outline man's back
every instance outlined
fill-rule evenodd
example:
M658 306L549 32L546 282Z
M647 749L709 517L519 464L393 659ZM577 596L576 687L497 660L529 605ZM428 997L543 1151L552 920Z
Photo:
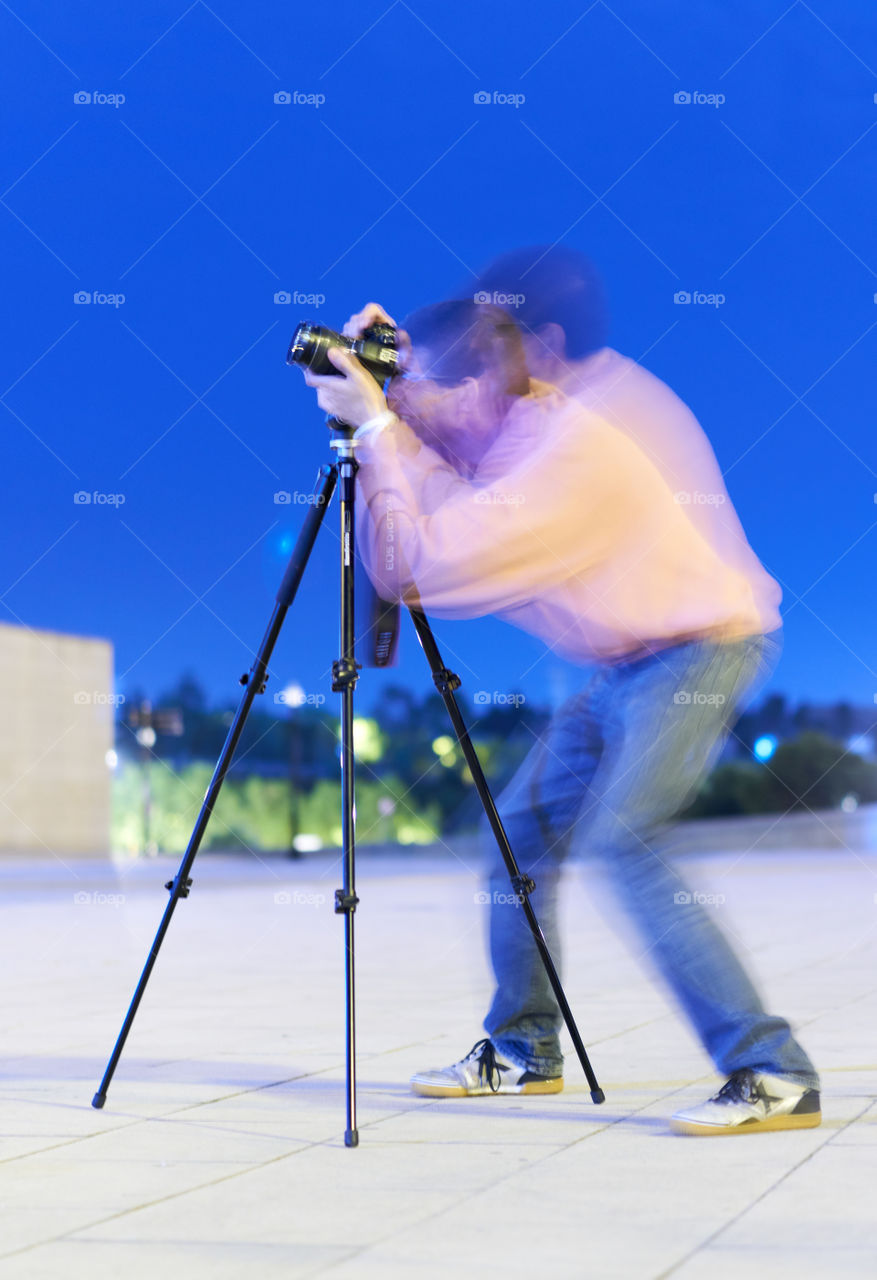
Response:
M761 620L760 629L768 633L781 625L778 607L782 593L777 583L768 575L749 544L726 487L714 451L700 423L685 403L661 380L633 360L605 347L580 361L563 363L556 382L566 393L631 438L660 473L677 503L685 509L686 517L723 564L746 578L752 588L754 607Z
M363 467L361 481L380 545L387 539L387 502L393 509L393 582L380 570L387 557L376 547L364 555L380 590L418 599L424 608L452 618L495 613L576 661L611 660L693 635L733 638L777 628L779 590L750 551L728 500L722 503L726 526L702 518L702 506L677 501L682 483L722 483L708 443L690 414L689 436L702 446L696 467L681 447L667 459L655 455L663 439L679 447L680 431L666 427L673 414L649 422L650 389L647 382L625 400L597 404L595 396L609 401L609 384L591 384L590 403L538 382L510 410L497 437L471 473L417 442L402 422L375 444L375 468ZM722 555L715 545L725 542L730 554Z

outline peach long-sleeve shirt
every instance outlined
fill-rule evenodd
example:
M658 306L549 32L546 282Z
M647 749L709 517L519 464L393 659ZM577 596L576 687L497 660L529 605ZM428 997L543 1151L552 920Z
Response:
M360 444L358 543L365 566L379 594L451 619L493 614L542 639L556 652L577 662L612 661L699 635L728 639L778 628L780 590L750 549L723 486L698 492L727 515L720 540L698 519L701 500L686 502L631 434L548 384L534 384L534 393L516 401L471 477L463 475L400 419ZM708 480L715 487L718 467Z

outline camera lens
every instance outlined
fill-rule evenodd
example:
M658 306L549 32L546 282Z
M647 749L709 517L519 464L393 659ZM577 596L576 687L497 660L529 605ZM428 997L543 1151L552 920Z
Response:
M303 365L319 376L338 375L338 371L328 358L328 352L333 346L349 350L353 349L353 343L348 339L326 327L303 322L295 330L287 355L287 363Z

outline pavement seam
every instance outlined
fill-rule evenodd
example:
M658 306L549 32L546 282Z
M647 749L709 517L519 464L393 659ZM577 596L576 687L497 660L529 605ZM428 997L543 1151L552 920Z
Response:
M858 1113L837 1129L829 1132L828 1136L816 1147L779 1177L775 1182L687 1254L658 1275L654 1280L666 1280L676 1272L691 1259L706 1249L727 1230L743 1218L757 1205L771 1194L790 1177L822 1151L838 1136L860 1120L875 1104L874 1098L870 1098L866 1106ZM758 1135L747 1135L754 1138Z
M98 1241L85 1241L77 1238L80 1233L153 1207L206 1189L260 1170L274 1164L320 1146L330 1145L332 1141L340 1141L340 1134L334 1138L302 1143L298 1150L281 1153L269 1159L200 1184L159 1197L108 1215L65 1232L0 1255L0 1261L22 1255L47 1245L61 1243L102 1243Z
M617 1116L569 1142L556 1145L554 1150L531 1161L525 1170L515 1169L477 1191L463 1194L451 1204L428 1214L403 1228L407 1230L423 1227L426 1223L435 1220L518 1176L531 1173L534 1168L596 1135L606 1132L615 1125L621 1124L659 1102L663 1102L681 1090L677 1088L668 1093L652 1099L622 1116ZM398 1229L356 1250L354 1257L367 1256L368 1252L399 1234ZM310 1275L322 1274L348 1262L351 1258L344 1258L319 1265ZM442 1105L442 1100L435 1100L430 1109ZM385 1117L373 1124L381 1123L392 1117Z
M77 1239L78 1234L140 1211L263 1169L282 1160L299 1155L306 1151L340 1142L344 1131L340 1130L326 1138L312 1141L302 1140L297 1149L283 1152L268 1159L196 1185L142 1203L79 1226L73 1229L0 1255L0 1261L27 1253L50 1244L65 1243L94 1243ZM184 1112L258 1092L297 1080L319 1075L334 1068L328 1067L320 1071L292 1077L250 1089L239 1090L218 1098L188 1104L160 1116L140 1117L125 1125L116 1126L110 1133L148 1123L161 1123ZM376 1120L360 1124L360 1129L370 1128L386 1120L406 1114L418 1105L414 1104ZM2 1162L8 1164L55 1148L46 1148L36 1152L29 1152ZM102 1135L97 1132L69 1142L55 1145L61 1148Z

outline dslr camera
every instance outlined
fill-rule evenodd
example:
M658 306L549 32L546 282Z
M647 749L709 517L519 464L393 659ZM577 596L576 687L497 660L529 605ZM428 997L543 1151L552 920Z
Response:
M318 376L332 375L343 376L329 360L328 353L332 348L343 349L353 354L380 385L397 373L400 354L396 346L396 329L387 323L368 327L359 338L351 339L323 326L306 321L299 324L294 333L287 354L287 363L305 366Z

